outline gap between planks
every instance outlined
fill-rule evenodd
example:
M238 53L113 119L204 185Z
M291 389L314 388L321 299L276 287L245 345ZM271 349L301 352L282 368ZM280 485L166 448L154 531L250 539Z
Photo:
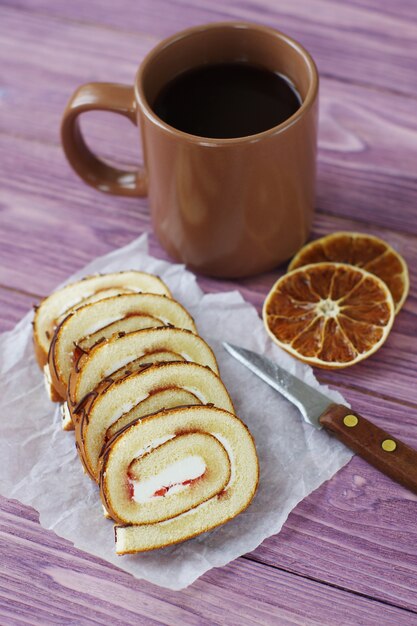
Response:
M299 573L293 570L283 568L261 561L261 560L249 555L242 555L241 559L257 563L273 570L277 570L307 581L316 583L332 589L336 589L345 593L363 598L374 603L381 604L397 609L399 609L405 613L417 615L417 611L405 607L380 598L376 598L364 593L359 592L348 588L347 587L324 581L313 576L307 576L309 575Z
M383 87L379 85L373 84L368 83L363 80L354 80L354 81L344 77L330 73L331 72L319 71L320 78L324 78L336 81L345 84L349 85L353 85L367 89L373 91L380 93L390 94L395 96L413 100L417 100L417 94L408 93L392 88Z
M18 133L10 133L0 130L0 137L5 137L18 140L32 144L54 148L61 147L59 142L55 143L37 138L31 137ZM415 234L411 234L408 232L400 229L382 225L378 223L378 230L385 233L399 235L414 242L415 238ZM315 207L315 213L332 218L341 218L340 214L323 208ZM359 216L355 216L354 220L358 225L370 227L376 226L369 222L367 219L361 220ZM33 297L46 297L17 289L15 291L24 295L29 295ZM0 287L10 291L14 290L10 287L0 283ZM118 164L123 167L132 165L129 163L125 163L122 161ZM414 178L404 177L407 180L414 180ZM348 83L348 81L342 81L337 78L335 80ZM316 162L320 162L318 158Z
M24 142L29 142L29 143L41 146L47 146L50 148L60 148L62 147L60 142L54 142L34 137L30 137L20 133L12 132L5 132L4 130L0 130L0 137L15 139ZM128 168L132 167L132 163L128 161L124 162L123 160L119 160L117 165L124 168ZM411 181L415 179L410 178ZM114 197L118 196L116 194Z
M20 295L29 297L30 298L34 298L37 300L39 300L45 297L44 295L39 295L39 294L19 289L4 285L0 283L0 289L2 289L11 293L16 293Z
M390 402L394 402L397 404L408 408L417 409L417 403L415 403L405 400L398 399L384 394L372 391L366 388L362 388L358 386L337 381L337 388L342 388L342 389L355 391L359 393L363 393L369 396L378 398L382 400ZM333 388L336 383L335 383L334 379L323 376L317 376L319 382L324 384L329 385ZM315 367L314 371L316 375L318 371L322 372Z

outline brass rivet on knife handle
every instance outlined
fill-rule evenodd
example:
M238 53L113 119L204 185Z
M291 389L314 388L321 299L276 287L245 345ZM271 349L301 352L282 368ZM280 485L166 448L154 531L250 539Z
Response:
M347 414L343 419L343 423L346 424L344 425L351 428L354 427L358 424L358 419L355 415L351 414Z
M417 451L408 446L371 422L342 405L333 404L320 416L319 421L322 426L369 463L388 476L417 494ZM356 417L357 423L352 424L356 421L351 419Z
M382 442L381 446L383 450L387 452L391 452L395 451L397 446L395 441L391 439L386 439Z

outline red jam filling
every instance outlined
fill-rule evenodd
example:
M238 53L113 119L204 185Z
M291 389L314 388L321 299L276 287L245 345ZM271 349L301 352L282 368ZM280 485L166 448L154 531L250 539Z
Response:
M152 497L164 497L169 491L173 487L178 485L189 486L195 483L201 479L205 475L205 471L202 475L193 479L188 479L184 481L171 484L167 486L164 486L157 490L152 494ZM128 473L127 488L129 498L132 499L134 498L134 484L135 483L131 482L132 477Z
M164 486L156 491L154 493L152 497L161 496L165 496L171 488L175 486L180 485L188 486L193 484L200 480L204 475L204 472L202 475L193 479L188 479L184 481L177 483L172 484L168 486Z
M129 499L133 499L134 497L134 487L133 483L128 480L127 483L127 487L128 495Z

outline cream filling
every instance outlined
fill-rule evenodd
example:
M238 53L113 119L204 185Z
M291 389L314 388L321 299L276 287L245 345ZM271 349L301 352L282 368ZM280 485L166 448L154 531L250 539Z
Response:
M120 315L115 315L106 319L101 318L100 320L95 322L95 323L88 327L87 331L85 331L85 337L87 337L92 334L98 331L103 329L113 323L120 320Z
M63 303L61 308L56 317L61 317L71 309L77 305L82 303L84 299L91 297L96 291L92 290L81 296L78 294L74 295L71 300L67 295L64 303Z
M202 404L207 404L208 400L204 394L202 393L200 389L197 389L192 387L188 385L181 385L181 388L192 393L193 394L199 399Z
M136 397L133 402L126 402L124 405L118 406L117 410L111 415L111 423L115 422L123 415L128 412L135 407L141 402L146 399L151 395L149 393L146 395ZM183 389L192 393L199 399L202 404L206 404L208 401L206 397L200 390L187 385L181 385L179 388Z
M130 356L122 358L118 361L112 363L104 372L104 377L109 376L123 367L144 356L144 354L135 354L130 355ZM176 352L187 361L192 362L193 360L188 354L181 352ZM171 351L167 346L166 351Z
M232 447L226 437L218 433L211 433L223 446L225 449L229 458L230 466L230 476L229 481L225 487L225 490L234 482L236 473L234 455Z
M135 458L138 458L149 452L153 450L159 446L174 438L176 434L171 434L156 438L146 446L143 448L139 449L137 453L135 454Z
M150 478L143 480L132 480L133 490L133 499L139 503L145 503L156 497L157 498L173 495L187 488L189 486L182 483L194 480L203 475L206 469L206 465L203 458L198 455L189 456L169 465L163 470Z
M52 397L53 391L52 380L49 366L50 365L46 364L43 369L44 377L44 383L46 391L50 400L52 401Z
M108 368L104 370L104 377L110 376L112 374L130 363L134 360L135 360L135 357L130 356L119 359L119 361L113 361L113 362Z
M144 396L139 396L134 400L136 401L128 402L118 407L116 411L112 414L109 423L112 424L118 420L122 416L127 413L141 402L146 399L147 399L148 395L142 395Z
M71 416L67 402L66 402L61 405L61 412L63 420L62 426L64 427L69 425L73 422Z

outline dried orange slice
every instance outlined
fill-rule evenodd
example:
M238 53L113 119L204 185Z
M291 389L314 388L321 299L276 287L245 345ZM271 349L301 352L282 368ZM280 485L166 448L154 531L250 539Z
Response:
M328 369L335 369L350 366L368 357L379 349L389 334L395 315L393 298L386 284L376 276L367 271L352 265L337 263L315 263L293 270L280 278L275 284L266 298L263 309L263 319L268 332L274 341L283 349L309 364Z
M381 278L387 285L391 292L394 301L396 313L400 310L407 296L409 289L409 277L407 265L402 256L383 240L375 236L352 232L337 232L316 240L303 247L292 260L289 266L289 271L308 264L326 262L347 263L364 269Z

